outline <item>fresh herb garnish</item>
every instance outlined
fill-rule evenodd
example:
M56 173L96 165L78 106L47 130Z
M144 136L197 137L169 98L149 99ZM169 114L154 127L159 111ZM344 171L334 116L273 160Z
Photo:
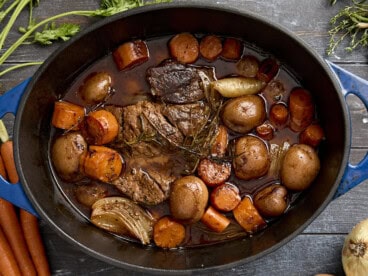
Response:
M328 56L329 55L333 54L338 45L347 38L351 38L349 44L345 49L350 52L359 47L366 47L368 44L368 5L365 0L362 1L352 0L352 5L347 6L338 12L335 16L331 18L332 29L329 31L330 39L327 51ZM331 5L335 4L337 0L331 0Z
M80 10L70 11L58 14L38 22L33 17L33 13L32 12L35 6L39 4L39 0L14 0L12 4L4 10L0 10L0 21L3 19L12 11L12 13L7 23L4 27L0 34L0 50L1 50L8 35L16 20L24 8L28 5L30 14L28 26L19 29L22 34L3 54L0 58L0 65L2 65L8 58L19 46L23 44L38 43L42 45L48 45L57 40L67 40L74 35L80 30L80 26L75 24L62 24L58 26L54 23L57 19L73 15L92 17L107 17L126 10L146 5L165 2L169 2L172 0L153 0L149 1L137 0L101 0L99 9L93 10ZM27 62L29 63L20 64L0 72L0 76L17 68L32 65L41 64L38 62ZM0 0L0 8L2 8L8 0ZM40 27L44 27L43 31L37 32L37 31Z

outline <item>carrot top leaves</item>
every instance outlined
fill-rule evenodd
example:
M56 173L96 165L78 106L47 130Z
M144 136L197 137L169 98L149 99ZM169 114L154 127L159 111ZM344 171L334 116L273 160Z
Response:
M0 22L6 18L11 13L10 17L0 34L0 50L2 49L8 35L15 22L20 14L27 5L29 6L29 19L28 26L20 28L19 30L22 34L0 57L0 64L1 66L17 48L23 44L38 43L42 45L49 45L58 40L66 41L80 31L80 26L77 24L68 23L57 26L55 22L59 18L71 16L102 17L107 17L126 10L142 6L147 5L165 2L169 2L172 0L151 0L147 1L139 0L101 0L99 9L93 10L79 10L69 11L55 15L38 22L33 17L33 9L39 4L39 0L14 0L11 4L7 5L7 0L0 0ZM0 72L0 76L15 69L26 66L20 66L19 64L12 68L12 67ZM39 64L39 62L27 62L27 65L33 65ZM42 32L37 30L42 27L43 28Z

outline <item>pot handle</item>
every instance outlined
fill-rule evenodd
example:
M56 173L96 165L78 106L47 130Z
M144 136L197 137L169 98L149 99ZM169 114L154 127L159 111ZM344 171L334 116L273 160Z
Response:
M365 80L351 73L329 61L326 60L327 63L332 70L336 75L340 82L341 87L341 91L345 98L350 94L356 95L364 104L367 110L368 108L368 81ZM336 198L342 195L362 182L368 178L368 152L365 156L357 165L348 164L346 168L343 176L339 186L334 196Z
M10 202L16 206L25 210L38 217L37 213L30 202L23 189L20 182L14 184L10 183L0 176L0 197ZM0 118L2 118L5 114L9 113L16 114L20 100L31 78L29 78L16 86L2 95L0 97Z

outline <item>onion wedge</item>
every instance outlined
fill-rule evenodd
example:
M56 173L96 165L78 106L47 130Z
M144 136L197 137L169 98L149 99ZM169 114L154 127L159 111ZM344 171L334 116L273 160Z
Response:
M91 222L98 227L111 232L121 235L129 235L140 240L144 244L148 244L152 238L154 220L148 212L147 212L131 200L123 197L106 197L97 201L92 205Z
M267 84L263 81L259 80L255 78L245 77L228 77L230 78L225 78L211 82L212 89L217 91L224 97L231 98L238 97L246 95L256 94L262 90Z

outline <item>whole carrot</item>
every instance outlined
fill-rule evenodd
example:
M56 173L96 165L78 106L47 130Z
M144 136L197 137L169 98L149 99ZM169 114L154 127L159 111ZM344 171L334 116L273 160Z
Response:
M1 275L4 276L16 276L21 275L18 265L12 250L2 230L0 228L0 257L1 255L0 262L0 267Z
M25 239L30 253L34 264L36 268L38 276L46 276L51 274L42 239L40 233L39 229L38 220L35 216L26 211L27 210L20 209L20 218L21 226L23 230Z
M17 275L21 275L18 265L13 252L10 245L7 240L1 228L0 229L0 267L1 275L8 276ZM5 179L7 179L7 176L2 157L0 156L0 175ZM4 201L6 200L0 199L0 201Z
M0 199L0 226L1 226L19 265L19 267L23 275L36 275L36 270L34 266L26 244L20 224L14 206L9 202L3 199Z
M5 167L4 162L1 156L0 157L0 175L5 179L7 179L7 175Z
M3 199L0 199L0 225L4 232L5 236L8 241L16 259L20 269L23 275L37 275L35 267L30 256L20 223L17 215L15 207L9 202ZM0 148L1 156L5 166L8 177L11 183L17 183L19 179L15 166L13 154L13 142L8 140L2 144Z
M16 169L13 152L13 143L10 139L2 144L1 145L0 149L1 155L3 159L5 167L8 177L9 181L14 184L19 182L19 178Z

